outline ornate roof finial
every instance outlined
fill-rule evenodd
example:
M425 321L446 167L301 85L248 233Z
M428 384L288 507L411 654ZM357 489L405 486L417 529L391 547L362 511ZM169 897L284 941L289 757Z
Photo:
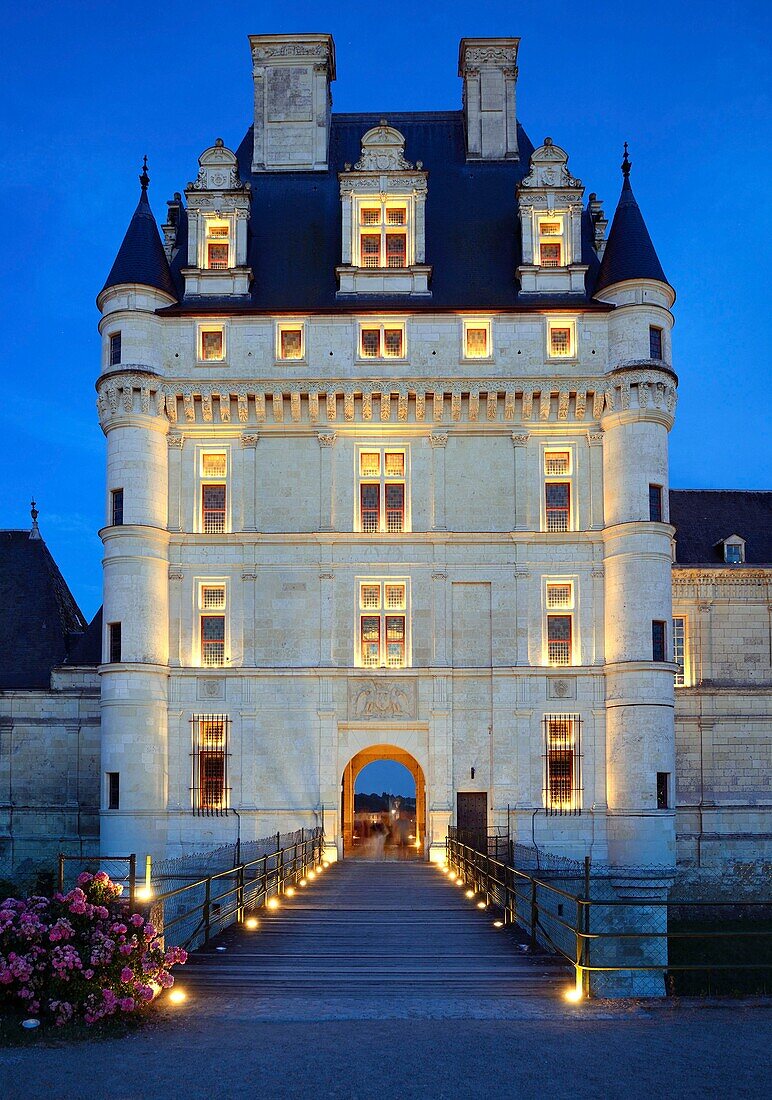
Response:
M32 524L30 532L30 539L40 539L40 534L37 520L38 520L39 513L34 498L31 502L31 512Z
M629 158L628 153L628 144L625 140L624 145L624 153L621 167L624 178L628 180L632 163Z
M143 169L139 178L143 192L146 192L149 184L149 177L147 169L147 156L145 155L143 159Z

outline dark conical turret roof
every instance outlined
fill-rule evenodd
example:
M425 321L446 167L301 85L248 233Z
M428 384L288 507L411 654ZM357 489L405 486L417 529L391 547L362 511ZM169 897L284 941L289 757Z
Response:
M613 284L632 279L653 279L669 285L632 190L629 175L631 166L626 145L622 167L624 179L619 201L613 219L605 251L602 260L595 289L595 293Z
M176 300L177 296L167 259L154 216L148 201L147 188L149 181L145 164L141 178L141 193L139 201L104 286L102 290L124 283L137 283L164 291Z

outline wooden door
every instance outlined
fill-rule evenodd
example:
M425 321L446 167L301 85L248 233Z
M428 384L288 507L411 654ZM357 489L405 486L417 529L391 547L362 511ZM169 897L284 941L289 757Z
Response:
M458 838L464 843L482 852L487 852L487 792L457 792L457 820Z

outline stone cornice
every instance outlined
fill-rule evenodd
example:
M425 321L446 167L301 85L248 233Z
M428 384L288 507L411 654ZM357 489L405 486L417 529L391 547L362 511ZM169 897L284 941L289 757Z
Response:
M772 584L772 564L768 566L721 566L713 567L686 565L674 562L672 572L672 581L674 590L679 589L713 587L719 588L749 585L764 587ZM700 593L701 599L705 593ZM698 598L695 592L694 599Z
M155 373L131 366L102 376L97 383L99 419L104 428L115 417L141 413L165 418L170 423L210 424L362 423L375 422L416 423L480 422L492 424L534 422L592 422L612 412L656 410L669 419L677 403L673 374L658 367L627 369L596 378L485 378L472 379L419 377L396 379L287 379L202 381L198 379L165 380Z

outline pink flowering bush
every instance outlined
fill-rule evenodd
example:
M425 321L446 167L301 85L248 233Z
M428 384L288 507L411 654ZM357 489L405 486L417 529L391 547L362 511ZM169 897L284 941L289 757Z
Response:
M123 888L103 872L80 874L76 888L65 895L58 893L51 898L8 899L0 904L0 1006L19 1010L25 1015L52 1019L58 1027L77 1019L91 1025L109 1016L138 1014L162 991L175 983L169 968L187 961L184 949L173 947L163 950L155 928L139 913L129 914L127 906L118 900Z

